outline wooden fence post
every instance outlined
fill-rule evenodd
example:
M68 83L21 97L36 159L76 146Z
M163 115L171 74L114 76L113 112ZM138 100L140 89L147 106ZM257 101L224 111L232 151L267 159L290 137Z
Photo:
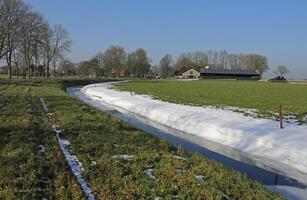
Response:
M280 124L280 128L283 129L283 118L282 107L282 103L279 107L279 118Z

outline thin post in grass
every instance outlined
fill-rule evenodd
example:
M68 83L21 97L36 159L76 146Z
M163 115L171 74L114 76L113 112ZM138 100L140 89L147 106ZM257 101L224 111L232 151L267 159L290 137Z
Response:
M284 128L283 125L283 118L282 107L282 103L279 107L279 114L280 128L283 129Z
M277 185L278 181L278 179L279 175L277 174L276 173L274 181L274 185Z

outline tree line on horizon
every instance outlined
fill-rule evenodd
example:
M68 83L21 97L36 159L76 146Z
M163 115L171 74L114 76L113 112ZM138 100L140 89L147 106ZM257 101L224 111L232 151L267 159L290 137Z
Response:
M268 68L268 61L265 56L257 54L234 54L230 53L225 50L219 51L209 50L205 52L201 51L182 53L175 62L173 58L170 54L167 54L161 58L159 65L152 65L151 60L147 52L141 48L131 52L126 52L124 48L120 46L116 46L112 45L103 52L100 52L89 60L81 62L75 65L71 63L65 67L66 71L71 75L76 74L84 76L107 77L131 77L140 78L148 76L152 77L156 76L160 76L164 78L179 75L183 72L191 68L198 70L207 66L213 68L246 69L255 69L262 75Z
M49 68L53 67L53 73L55 73L59 63L65 60L64 57L66 52L69 51L71 44L68 33L64 26L60 25L60 24L52 26L45 20L42 14L31 9L30 5L26 4L21 0L0 0L0 61L6 63L6 70L9 78L12 78L13 75L30 78L31 77L49 77L52 70Z

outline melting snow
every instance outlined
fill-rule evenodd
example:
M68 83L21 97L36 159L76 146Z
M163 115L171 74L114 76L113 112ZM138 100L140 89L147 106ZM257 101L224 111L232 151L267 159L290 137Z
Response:
M151 168L144 170L144 173L149 177L153 179L157 179L156 178L153 174L154 170Z
M61 140L64 146L69 146L71 143L67 140Z
M197 175L195 176L198 181L203 181L204 180L204 176L202 175Z
M97 163L96 161L92 161L90 165L90 166L94 166L98 164Z
M83 169L82 164L75 155L71 155L68 149L66 147L71 144L70 143L69 141L61 139L60 136L61 131L58 125L53 124L51 127L52 127L56 134L56 137L58 141L60 148L61 149L68 164L74 176L75 176L85 195L88 200L95 200L95 196L92 194L91 190L88 185L88 184L82 175L82 172L84 172L84 167ZM48 114L48 108L47 104L43 98L41 97L40 99L43 107L46 113ZM41 148L44 146L40 145L39 147ZM51 117L51 114L47 116ZM50 121L52 121L51 118Z
M185 170L178 168L175 169L176 173L181 173L185 172Z
M186 158L179 156L174 155L173 158L180 160L188 160Z
M136 157L132 155L123 154L125 155L115 155L111 157L117 159L131 160Z
M211 141L236 149L259 160L263 160L269 163L274 163L276 168L282 164L285 166L290 166L307 174L307 146L305 141L307 140L307 125L288 124L284 129L280 129L277 121L269 119L255 118L249 116L245 116L241 113L237 113L222 109L181 105L154 100L145 96L136 94L131 97L130 92L124 92L113 90L111 83L102 83L95 86L91 85L82 88L80 91L90 98L109 104L129 112L137 114L156 122L181 131L199 136Z

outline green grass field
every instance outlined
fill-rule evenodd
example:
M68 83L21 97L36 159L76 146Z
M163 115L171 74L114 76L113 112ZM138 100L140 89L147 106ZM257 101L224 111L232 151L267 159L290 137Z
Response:
M117 87L122 90L133 91L140 94L150 95L157 99L174 103L201 106L233 106L242 108L257 109L261 114L268 115L272 115L271 113L278 112L280 103L283 105L283 111L285 115L294 114L298 119L303 120L303 118L307 113L307 84L297 84L277 83L267 82L245 81L219 80L182 81L168 80L152 80L150 81L133 81L117 84Z
M240 173L227 168L216 162L207 159L197 154L191 154L173 146L164 140L157 138L132 127L128 124L81 103L66 94L62 89L68 86L79 85L92 82L83 80L55 81L8 81L0 79L0 190L0 199L40 199L44 197L51 199L82 199L81 191L69 170L58 146L53 132L40 104L39 97L44 97L56 121L63 131L62 137L72 143L69 147L72 154L76 155L83 164L85 170L84 175L96 197L100 199L152 199L157 196L166 199L227 199L227 195L231 199L284 199L278 195L268 192L263 186L250 180ZM38 145L44 145L47 150L47 156L43 158L36 154ZM112 158L112 156L122 154L135 155L131 161ZM158 179L152 179L145 174L143 170L150 168L155 170L153 174ZM188 160L180 160L173 157L173 155L183 156ZM196 175L204 175L204 180L200 181L195 178ZM183 169L185 173L176 173L175 169Z

